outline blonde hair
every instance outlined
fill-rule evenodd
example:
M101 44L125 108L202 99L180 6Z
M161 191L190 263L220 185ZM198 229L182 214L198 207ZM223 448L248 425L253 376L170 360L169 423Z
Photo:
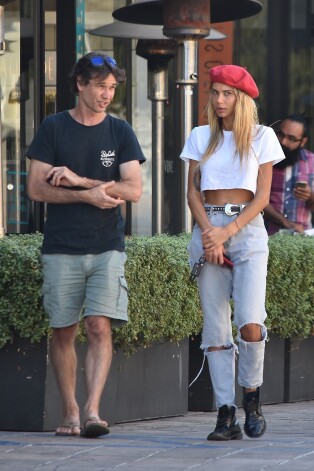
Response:
M251 144L253 137L253 132L255 125L259 123L258 116L257 107L253 99L244 92L238 89L232 88L236 96L235 110L234 111L233 133L235 144L235 152L239 154L241 163L243 162L243 159L248 157L251 148ZM202 156L201 163L204 164L215 151L223 137L222 120L217 115L212 105L211 99L210 97L207 106L207 116L211 134L207 148Z

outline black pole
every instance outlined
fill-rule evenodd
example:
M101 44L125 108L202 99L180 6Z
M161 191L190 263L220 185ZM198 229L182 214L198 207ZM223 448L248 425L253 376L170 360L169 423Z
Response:
M72 68L76 61L76 0L56 0L56 12L57 60L57 87L56 110L58 112L73 108L75 105L75 96L69 91L68 77Z

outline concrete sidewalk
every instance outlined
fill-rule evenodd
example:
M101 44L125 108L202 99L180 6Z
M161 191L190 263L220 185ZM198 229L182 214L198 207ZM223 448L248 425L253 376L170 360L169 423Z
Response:
M60 437L55 437L54 433L0 432L0 471L29 471L33 470L48 471L99 471L124 469L130 471L173 471L177 470L216 471L257 471L267 470L290 471L312 471L314 467L314 401L291 403L262 406L267 423L267 430L263 438L237 440L226 442L208 442L205 437L214 428L216 421L216 412L203 413L199 412L192 412L183 417L168 418L123 424L112 426L110 435L95 439ZM244 422L243 410L239 408L238 415L241 426Z

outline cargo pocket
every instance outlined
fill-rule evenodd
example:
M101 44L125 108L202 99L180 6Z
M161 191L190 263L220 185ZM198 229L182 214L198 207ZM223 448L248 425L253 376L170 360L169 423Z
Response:
M128 287L127 282L124 276L125 275L120 275L119 278L119 293L117 303L117 310L118 312L123 314L123 316L127 316L128 302Z

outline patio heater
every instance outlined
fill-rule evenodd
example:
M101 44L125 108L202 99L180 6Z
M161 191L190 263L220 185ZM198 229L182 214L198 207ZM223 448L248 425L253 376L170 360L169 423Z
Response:
M236 20L252 16L260 12L262 8L261 2L255 0L144 0L115 10L112 15L115 19L129 23L152 25L163 25L163 34L177 42L178 63L177 78L177 85L180 91L181 113L181 121L180 125L181 135L181 148L193 128L192 108L193 102L193 89L197 83L197 41L209 35L210 31L210 23L217 23ZM186 198L188 173L188 166L182 162L181 173L181 197L183 202L181 218L182 222L182 231L191 232L193 224L192 217L188 207Z
M152 234L164 232L164 109L165 103L168 99L168 61L175 56L178 44L177 41L167 38L163 35L162 27L158 25L149 26L140 24L136 25L116 21L116 22L87 31L93 35L107 37L129 38L138 39L136 50L137 55L147 59L148 75L148 99L152 101ZM226 36L218 31L212 29L208 38L212 40L224 39Z
M168 99L168 61L175 56L176 45L175 41L163 39L159 40L143 39L139 39L137 43L136 50L137 55L148 60L148 98L152 103L152 234L162 233L164 229L164 109L165 103Z
M3 173L2 150L2 129L1 106L1 101L0 103L0 238L4 237L5 233L4 214L3 189ZM0 0L0 57L4 54L5 50L4 29L4 6L10 3L15 0ZM0 89L1 91L1 86Z

